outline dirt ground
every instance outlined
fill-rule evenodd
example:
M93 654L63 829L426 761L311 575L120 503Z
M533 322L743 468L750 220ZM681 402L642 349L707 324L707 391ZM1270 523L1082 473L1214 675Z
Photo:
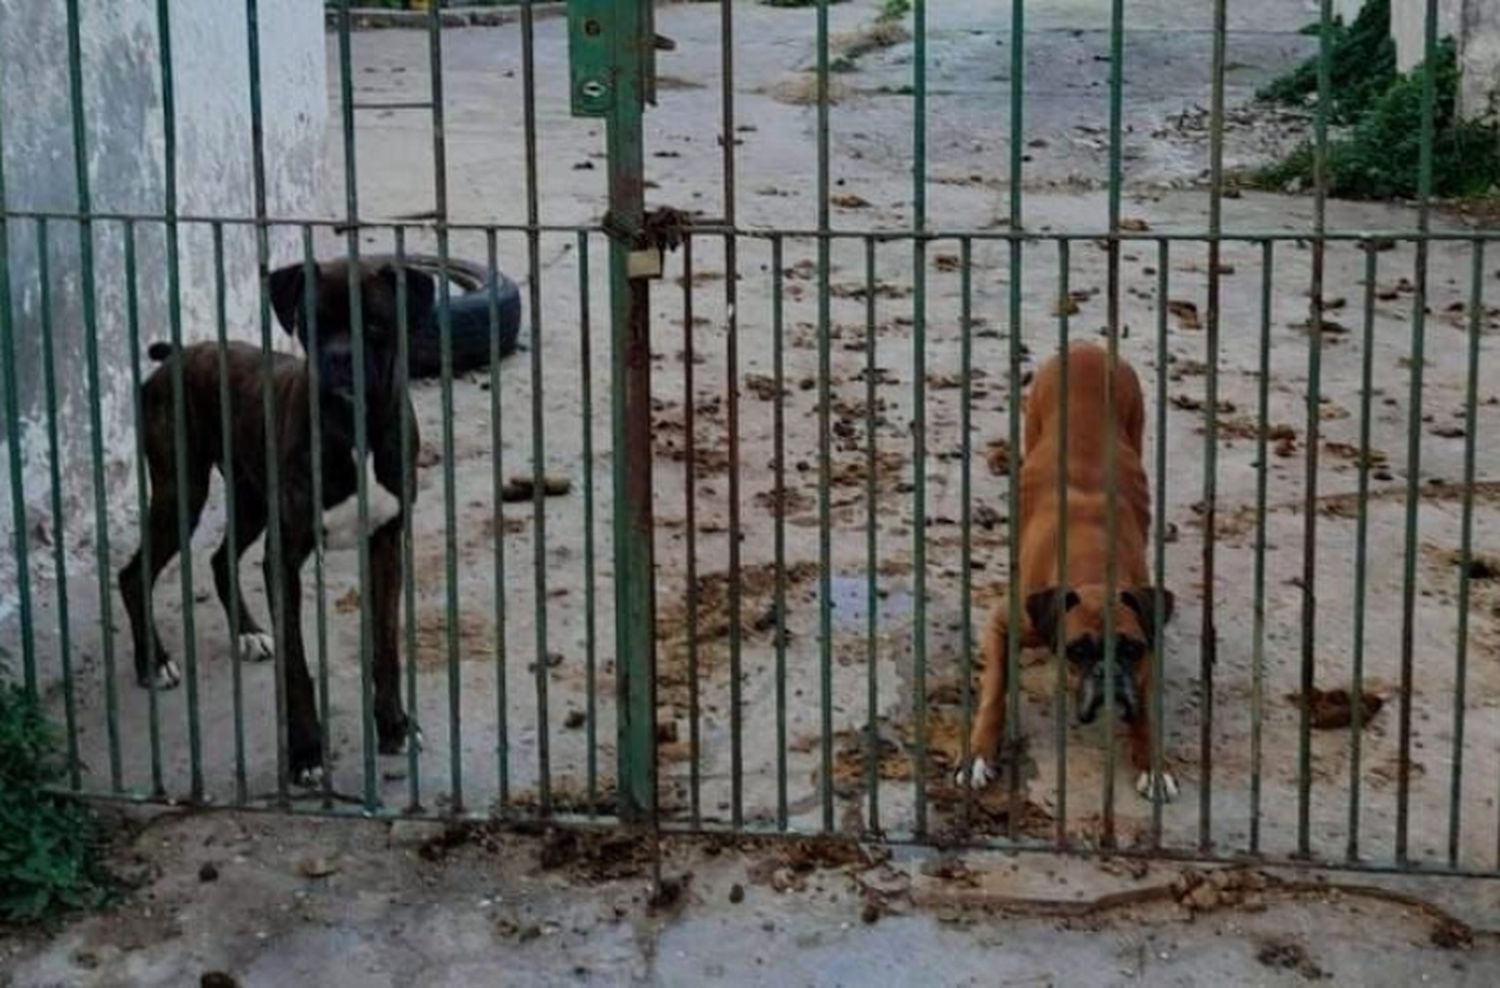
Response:
M880 850L837 841L668 840L662 845L657 886L651 841L619 832L500 834L488 829L215 812L134 819L118 837L120 867L138 887L119 906L47 936L0 931L0 986L319 985L789 984L842 985L911 983L917 957L924 981L951 985L1250 984L1485 985L1500 977L1500 901L1490 883L1433 879L1399 880L1231 869L1214 872L1122 861Z
M1280 241L1268 272L1260 243L1227 243L1222 257L1217 572L1212 588L1201 578L1205 453L1207 258L1201 245L1174 245L1163 300L1154 243L1124 250L1121 353L1168 402L1148 423L1148 463L1165 454L1166 584L1179 602L1165 641L1165 755L1184 787L1162 819L1169 846L1196 847L1203 766L1199 628L1207 592L1218 605L1209 839L1225 851L1247 847L1251 822L1256 444L1263 283L1270 276L1267 489L1260 847L1282 857L1296 849L1301 601L1310 347L1320 347L1316 671L1320 688L1348 688L1360 644L1367 688L1385 702L1361 738L1361 854L1388 861L1394 852L1399 668L1409 419L1419 414L1411 858L1446 861L1456 728L1457 598L1471 257L1464 243L1434 245L1421 408L1410 408L1413 247L1402 242L1379 254L1372 315L1367 579L1362 643L1354 642L1354 561L1365 310L1364 255L1351 243L1328 247L1327 323L1315 341L1306 330L1312 253L1305 241ZM877 248L873 332L867 331L864 243L840 240L832 254L829 709L837 825L855 833L873 826L861 752L865 724L880 724L879 827L914 828L916 777L925 781L935 832L951 825L956 794L946 782L962 737L962 514L973 510L973 621L1004 592L1007 492L990 459L1011 425L1009 286L1021 283L1023 374L1057 345L1059 249L1046 235L1106 228L1108 2L1057 0L1028 5L1024 226L1036 235L1013 270L1005 243L972 243L972 433L962 436L960 243L940 240L926 250L926 343L915 340L912 246L899 240ZM494 446L487 375L453 383L452 448L443 448L441 389L425 384L414 394L427 450L415 526L416 713L426 736L417 779L402 758L380 762L380 796L391 805L452 806L458 766L465 808L536 802L544 738L554 798L576 808L593 788L607 808L615 763L607 269L602 237L589 237L589 282L581 284L577 235L543 233L532 272L523 237L500 235L500 265L540 290L541 309L526 313L529 348L498 369L501 444ZM698 683L699 813L722 823L735 808L733 750L742 752L741 805L749 823L774 820L784 739L790 824L809 830L821 825L823 678L819 637L819 450L816 244L790 236L782 244L786 498L775 502L772 248L763 237L739 243L733 368L722 243L694 241L694 281L684 290L679 253L654 291L654 425L658 584L661 603L663 810L681 820L692 807L692 674ZM1207 220L1208 4L1132 3L1126 72L1125 214L1155 232L1202 230ZM1009 3L931 5L928 225L939 230L1000 230L1008 213ZM736 5L737 221L745 227L814 225L815 110L800 98L813 57L811 11ZM449 189L454 221L515 223L525 218L519 33L508 26L445 33ZM830 134L837 228L886 231L911 228L911 45L902 42L864 54L840 82ZM657 27L679 45L660 57L660 104L647 114L651 201L723 216L716 5L664 6ZM1025 832L1098 838L1107 741L1100 730L1065 727L1067 757L1058 759L1053 665L1036 661L1021 681ZM1475 570L1462 734L1457 863L1472 870L1494 867L1496 743L1500 736L1500 582ZM1237 170L1306 136L1307 115L1246 107L1255 88L1309 52L1309 1L1233 5L1227 163ZM568 116L564 23L536 23L542 219L551 224L598 222L605 204L602 127ZM390 217L431 208L431 135L423 114L370 110L359 115L360 199L366 217ZM205 775L212 799L231 799L235 756L228 634L205 575L221 522L214 498L198 539L195 596ZM334 783L344 797L360 790L357 585L353 554L330 554L325 578ZM1347 729L1316 732L1311 743L1310 841L1316 854L1341 857L1347 846L1352 748ZM373 31L355 37L358 98L407 99L426 94L427 37L419 32ZM104 660L86 599L75 601L80 744L96 782L109 763ZM1478 384L1474 545L1493 553L1500 531L1493 481L1500 477L1500 397L1486 363ZM363 901L373 923L347 942L362 957L391 959L378 922L414 923L427 914L371 862L391 901L342 874L343 897L308 893L319 910ZM247 783L257 799L274 788L272 669L245 667ZM1105 252L1087 240L1071 246L1072 336L1095 339L1105 320ZM1310 198L1246 192L1224 202L1226 227L1247 233L1310 230ZM125 790L149 788L147 696L120 674L117 687ZM729 655L730 414L738 419L742 653ZM495 504L494 478L531 472L535 461L573 484L536 523L530 504ZM167 790L185 795L189 762L183 694L161 698ZM773 550L779 512L786 540L785 739L778 736ZM1330 203L1329 226L1345 230L1412 230L1417 214L1407 206ZM806 977L864 936L855 920L837 937L805 943L796 927L777 926ZM927 696L916 695L915 532L925 532ZM649 939L656 964L684 964L669 927L652 940L623 922L609 940L628 966ZM926 357L927 471L916 477L912 439L914 356ZM1115 790L1121 840L1137 840L1151 820L1123 768ZM175 567L163 576L156 609L169 648L182 654ZM975 936L916 914L882 923L910 940ZM841 39L872 24L878 4L857 0L830 10ZM699 603L697 653L690 652L686 605L691 530ZM928 710L929 770L914 769L914 709ZM264 614L257 548L243 568L250 605ZM694 410L696 487L685 483L687 406ZM877 447L873 512L866 511L868 421ZM868 525L876 534L874 615L866 595ZM484 259L481 236L454 234L454 255ZM860 966L899 956L885 946L836 961ZM1005 816L987 796L977 826L993 833ZM117 664L129 666L123 613L115 609ZM456 653L446 650L450 591L459 615ZM1157 313L1172 302L1165 353L1156 346ZM301 880L265 864L288 899ZM913 521L915 485L926 490L927 519ZM450 527L442 493L451 466L455 513ZM729 701L734 666L741 668L739 720ZM1000 929L1030 959L1048 953ZM330 176L340 175L337 135L330 136ZM370 232L366 249L390 249L390 236ZM1485 337L1500 324L1491 307L1479 319ZM538 715L537 657L549 699ZM1482 270L1491 297L1500 258ZM1136 963L1097 956L1110 972ZM450 544L459 583L445 581ZM1066 766L1063 819L1057 765Z

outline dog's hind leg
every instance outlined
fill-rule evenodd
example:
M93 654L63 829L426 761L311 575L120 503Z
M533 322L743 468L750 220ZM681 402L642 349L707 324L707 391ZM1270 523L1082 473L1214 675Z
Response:
M153 669L157 688L167 689L177 686L181 680L180 668L167 655L154 625L148 628L145 613L146 595L154 586L161 572L181 550L175 475L167 479L165 472L174 468L169 457L165 468L159 471L156 459L152 461L152 497L148 511L146 534L150 560L150 576L143 581L141 549L137 551L119 574L119 587L132 625L137 681L144 688L150 688ZM195 476L195 463L188 463L188 483L187 502L189 535L196 528L208 493L208 475Z
M406 743L420 744L420 734L404 712L401 697L399 641L402 578L401 524L399 517L380 527L371 538L370 548L371 576L375 629L374 656L374 706L380 753L395 754L402 751Z
M281 620L285 647L283 667L283 684L288 740L289 771L293 783L302 786L316 786L323 778L325 754L319 725L313 684L308 670L301 632L301 609L302 595L300 571L311 549L310 538L305 544L291 532L284 532L280 577L283 599L276 599L276 562L271 553L266 554L263 565L273 620Z
M266 507L260 499L245 492L237 496L234 510L235 546L232 560L227 529L224 540L211 559L218 598L232 622L237 621L238 639L234 644L243 661L265 661L273 656L273 639L257 622L245 604L241 587L238 596L231 595L231 567L237 567L245 551L263 532L266 522Z

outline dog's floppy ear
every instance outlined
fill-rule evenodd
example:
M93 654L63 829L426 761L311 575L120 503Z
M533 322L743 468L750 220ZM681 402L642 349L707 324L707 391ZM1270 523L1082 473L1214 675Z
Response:
M1171 620L1175 605L1175 595L1165 588L1147 587L1127 589L1121 592L1121 599L1137 616L1147 637L1148 644L1152 645L1156 643L1160 630L1155 624L1156 598L1157 592L1162 596L1163 624Z
M274 271L269 275L269 292L271 304L278 320L287 333L296 336L300 322L298 315L302 311L304 286L304 268L302 264L293 264Z
M414 333L427 324L434 310L436 295L436 282L433 276L407 265L404 269L407 310L407 329L409 333ZM393 302L399 298L399 285L401 273L395 264L386 264L378 274L387 282ZM393 307L393 330L397 328L397 315Z
M1057 610L1058 596L1058 588L1050 588L1027 595L1025 602L1026 613L1034 629L1048 644L1055 651L1057 647L1057 625L1059 614ZM1079 595L1071 589L1067 589L1064 594L1064 611L1070 610L1079 603Z

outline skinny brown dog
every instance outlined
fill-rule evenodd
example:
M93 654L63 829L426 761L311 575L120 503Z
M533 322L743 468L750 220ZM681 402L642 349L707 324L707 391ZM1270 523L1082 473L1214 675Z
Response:
M1037 373L1024 406L1024 458L1020 467L1019 572L1013 575L1025 606L1021 647L1043 646L1066 655L1075 687L1077 721L1091 723L1106 702L1105 607L1112 609L1115 640L1113 680L1115 708L1128 727L1132 760L1139 773L1136 790L1144 797L1176 798L1178 783L1165 769L1157 779L1151 773L1152 728L1149 710L1153 654L1160 630L1155 623L1157 594L1161 597L1164 624L1175 605L1172 592L1152 587L1146 560L1151 518L1150 493L1142 459L1145 414L1141 386L1134 369L1118 358L1111 382L1107 352L1094 344L1078 344L1048 361ZM1005 717L1008 601L994 607L984 634L985 667L979 709L971 735L972 761L959 777L978 789L995 779ZM1110 425L1105 384L1111 384L1115 435L1116 521L1114 543L1110 543L1107 508L1107 444ZM1117 596L1110 602L1105 591L1109 556L1114 556ZM1059 572L1058 538L1066 530L1066 567ZM1067 414L1066 450L1060 424L1064 406ZM1063 361L1067 362L1066 392L1063 386ZM1060 456L1067 476L1059 478Z

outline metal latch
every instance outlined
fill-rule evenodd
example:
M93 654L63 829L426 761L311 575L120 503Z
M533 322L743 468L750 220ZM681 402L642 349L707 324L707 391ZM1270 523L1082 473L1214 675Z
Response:
M670 207L661 207L644 215L639 230L629 230L611 214L607 214L602 224L605 232L628 247L627 262L627 276L632 279L643 278L658 278L663 274L665 250L676 250L684 240L691 222L688 214Z

